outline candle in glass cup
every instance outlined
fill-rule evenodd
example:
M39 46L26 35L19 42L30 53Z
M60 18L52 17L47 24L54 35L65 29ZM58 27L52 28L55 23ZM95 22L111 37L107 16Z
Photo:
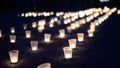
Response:
M19 52L18 50L12 50L10 51L9 52L10 62L13 63L17 63L18 62L18 58Z
M88 36L91 37L93 37L94 33L92 30L88 30L87 33L88 31Z
M70 48L76 48L76 41L77 43L76 39L68 39L69 44Z
M32 27L35 28L37 27L37 23L36 22L32 22Z
M34 51L38 50L38 41L30 41L32 51Z
M41 32L45 29L44 25L40 26L38 26L38 31Z
M16 41L16 35L10 35L10 41L11 43L15 43Z
M50 42L51 34L44 34L44 41L46 42Z
M68 59L72 58L72 48L68 47L63 47L64 56L67 60Z
M51 68L51 64L49 63L43 63L45 64L41 64L36 67L38 68Z
M78 41L81 41L79 42L84 41L84 33L77 33Z
M30 38L31 36L31 31L30 30L26 30L25 32L26 36L26 38Z
M49 27L52 27L50 28L54 27L54 22L49 22Z
M10 29L11 33L15 33L15 27L10 27Z
M27 24L23 24L23 29L27 29Z
M65 30L64 29L60 29L59 32L59 37L63 38L65 35Z
M67 30L69 33L73 31L72 30L71 26L67 26Z

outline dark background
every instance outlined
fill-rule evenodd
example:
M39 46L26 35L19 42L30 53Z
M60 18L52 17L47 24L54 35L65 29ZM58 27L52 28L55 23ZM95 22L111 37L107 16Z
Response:
M119 8L119 4L120 4L119 0L110 0L110 2L106 3L100 3L99 0L0 0L0 12L5 13L15 12L24 11L47 11L56 10L67 9L72 10L74 7L74 9L78 7L81 9L84 7L84 8L89 7L97 7L106 5L107 6L111 7L115 6Z
M58 40L53 43L49 44L40 43L43 41L43 35L45 32L39 34L39 33L30 27L28 28L31 29L33 32L33 37L30 39L26 39L24 36L24 31L22 27L22 25L26 23L30 26L31 24L31 22L36 21L43 19L49 19L53 17L51 16L47 18L45 17L34 17L36 18L30 17L26 18L22 17L18 17L16 13L20 12L29 11L60 11L64 10L68 11L70 10L75 11L73 10L87 9L91 7L102 7L106 5L106 6L111 7L115 7L120 8L120 0L111 0L110 2L106 3L101 3L97 0L33 0L35 1L29 0L0 0L0 28L3 32L4 36L1 38L0 39L0 68L36 68L37 66L38 65L44 63L49 62L52 64L52 68L120 68L120 45L119 41L120 37L120 15L116 15L118 14L116 12L111 15L106 21L96 29L95 35L92 39L88 37L86 32L88 28L88 23L77 30L72 32L70 35L68 34L68 38L63 39L60 39L53 37L53 40ZM68 60L65 60L64 57L62 49L64 46L68 45L67 40L69 38L73 37L79 32L83 32L86 34L85 37L85 41L82 43L78 43L77 48L73 53L74 54L72 59ZM9 58L8 51L14 49L18 49L20 52L20 60L18 64L13 65L9 62ZM17 41L15 44L11 44L9 41L9 35L11 34L9 30L9 29L11 26L15 26L16 28ZM42 50L35 53L30 50L30 46L29 41L35 39L40 41L39 45L39 49ZM57 35L57 31L60 29L66 27L62 25L61 26L46 30L46 32L52 33L55 35Z

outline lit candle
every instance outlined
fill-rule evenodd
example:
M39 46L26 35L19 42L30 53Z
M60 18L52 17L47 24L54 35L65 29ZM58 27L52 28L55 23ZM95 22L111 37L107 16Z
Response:
M36 22L32 22L32 27L35 28L37 27L37 23Z
M65 30L64 29L60 29L59 32L59 37L63 38L64 36L65 38Z
M34 51L38 50L38 41L30 41L32 51L33 50Z
M13 63L17 63L18 62L18 58L19 52L18 50L11 50L10 52L9 50L10 62Z
M68 59L72 58L72 48L68 47L63 47L64 55L65 58Z
M78 41L81 41L79 42L84 41L84 33L77 33Z
M50 42L51 34L44 34L44 41L46 42Z
M71 26L67 26L67 31L70 33L72 30Z
M42 26L38 26L38 31L41 32L45 29L44 25L40 25Z
M94 32L92 30L88 30L88 35L89 37L93 37L94 33L93 35Z
M11 27L10 29L11 33L15 33L15 27Z
M26 30L25 32L26 36L26 38L30 38L31 36L31 31L30 30Z
M54 22L49 22L49 27L54 27Z
M27 24L23 24L23 29L27 29Z
M15 43L16 41L16 35L10 35L10 41L11 43Z
M70 48L76 48L76 39L68 39L69 44Z

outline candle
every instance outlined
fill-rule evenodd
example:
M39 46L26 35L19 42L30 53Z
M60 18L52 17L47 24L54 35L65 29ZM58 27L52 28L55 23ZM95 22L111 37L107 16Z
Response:
M71 26L67 26L67 31L70 33L72 30Z
M9 50L10 62L13 63L17 63L18 62L18 58L19 52L18 50L11 50L10 52Z
M35 28L37 27L37 23L36 22L32 22L32 27Z
M44 34L44 41L46 42L50 42L51 34Z
M31 31L30 30L26 30L25 32L26 36L26 38L30 38L31 36Z
M23 29L27 29L27 24L23 24Z
M72 58L72 48L68 47L63 47L64 57L67 59Z
M94 33L93 35L94 32L92 30L88 30L88 35L89 37L93 37Z
M59 37L63 38L64 36L65 38L65 30L64 29L60 29L59 32Z
M15 43L16 41L16 35L10 35L10 41L11 43Z
M79 42L84 41L84 33L77 33L78 41L81 41Z
M41 32L45 29L44 25L40 25L42 26L38 26L38 31Z
M70 48L76 48L76 39L68 39L69 44Z
M33 50L34 51L38 50L38 41L30 41L32 51Z
M11 33L15 33L15 27L11 27L10 29Z

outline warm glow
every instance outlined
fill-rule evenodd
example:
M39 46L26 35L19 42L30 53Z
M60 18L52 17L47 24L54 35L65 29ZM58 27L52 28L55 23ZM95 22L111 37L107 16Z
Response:
M65 31L66 30L62 29L60 30L59 31L59 37L64 38L65 36Z
M46 21L44 20L39 20L38 22L38 26L42 26L46 24Z
M32 27L35 28L37 27L37 22L32 22Z
M68 39L69 44L70 48L76 48L76 41L77 43L76 39Z
M49 22L49 27L54 27L54 23L53 22Z
M43 26L45 25L40 25L42 26L38 26L38 31L41 32L43 31L45 27Z
M44 34L44 42L50 42L51 34Z
M78 40L79 41L81 41L79 42L84 41L84 33L79 33L77 34Z
M10 52L9 50L10 62L13 63L17 63L18 61L18 57L19 53L18 55L19 51L17 50L11 50Z
M30 38L31 36L31 31L27 30L25 31L26 37L26 38Z
M16 41L16 35L10 35L10 41L11 43L15 43Z
M90 30L88 30L88 35L89 37L93 37L94 33L93 35L94 32Z
M23 29L27 29L27 24L23 24Z
M72 30L71 26L67 26L67 31L69 32L73 31Z
M38 50L38 41L30 41L32 51L33 50L34 51Z
M10 29L11 33L15 33L15 27L11 27Z
M72 48L68 47L63 47L64 55L66 59L72 58Z

